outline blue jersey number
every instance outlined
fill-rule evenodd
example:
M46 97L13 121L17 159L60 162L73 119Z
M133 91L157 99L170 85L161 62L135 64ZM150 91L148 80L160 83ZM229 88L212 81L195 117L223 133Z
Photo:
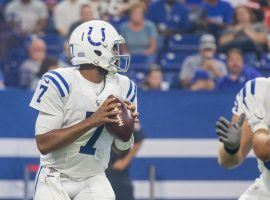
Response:
M97 149L93 147L100 136L102 131L104 127L104 125L100 126L99 126L93 134L91 138L90 138L85 146L81 146L79 152L83 154L92 155L94 155L96 150ZM86 114L86 118L90 117L93 113L94 112L87 112Z
M48 88L47 86L41 84L40 86L41 92L39 96L36 101L39 103L41 102L41 99L43 95L44 95Z
M270 161L266 161L265 163L264 161L264 165L270 172Z

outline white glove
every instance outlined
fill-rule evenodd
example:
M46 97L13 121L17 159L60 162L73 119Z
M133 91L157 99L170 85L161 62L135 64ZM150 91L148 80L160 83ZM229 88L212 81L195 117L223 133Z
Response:
M244 99L246 104L247 109L245 109L245 112L249 126L250 126L253 133L260 129L263 129L268 131L268 126L265 118L266 114L265 113L265 109L263 103L255 99L255 97L251 95L249 95Z
M134 142L134 138L133 133L129 141L128 142L124 142L120 140L116 139L114 141L115 145L117 148L118 149L123 151L129 149L133 146Z

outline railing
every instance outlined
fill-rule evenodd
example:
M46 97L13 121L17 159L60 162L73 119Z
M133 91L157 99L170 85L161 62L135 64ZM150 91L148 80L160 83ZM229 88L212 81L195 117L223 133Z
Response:
M30 193L29 195L30 188L29 190L29 185L31 178L30 179L31 175L31 174L35 173L36 174L39 168L39 166L34 164L29 164L31 165L27 165L24 169L24 196L23 200L29 200L31 195Z

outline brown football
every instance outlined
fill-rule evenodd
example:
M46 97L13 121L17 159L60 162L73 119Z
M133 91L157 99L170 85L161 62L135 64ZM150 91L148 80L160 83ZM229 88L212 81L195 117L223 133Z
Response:
M117 111L119 108L122 112L118 115L113 118L117 118L119 121L119 123L109 123L105 124L105 126L109 133L114 137L122 141L127 142L131 137L134 130L134 120L132 116L131 117L131 112L128 110L126 105L123 101L116 97L116 99L112 102L110 103L119 103L122 105L114 109Z

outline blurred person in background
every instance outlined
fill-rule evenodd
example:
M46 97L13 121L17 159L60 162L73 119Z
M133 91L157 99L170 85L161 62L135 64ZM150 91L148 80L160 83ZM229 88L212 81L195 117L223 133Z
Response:
M159 32L162 36L167 37L172 35L175 33L179 33L188 31L189 27L189 23L188 16L189 12L188 9L185 4L180 3L178 0L157 0L150 4L147 13L147 18L153 22L154 22L157 27Z
M80 16L81 16L80 20L72 24L69 30L69 35L68 33L69 37L73 31L74 29L75 31L75 28L83 23L88 21L93 20L93 13L92 9L89 4L83 4L81 7Z
M5 16L6 20L12 29L15 29L21 32L21 34L26 34L31 33L42 34L44 31L47 21L48 15L48 11L46 6L45 3L39 0L12 0L6 7L5 12Z
M204 25L207 30L217 38L218 38L219 35L221 31L233 22L233 9L232 7L229 3L222 0L206 0L202 7L204 9L205 13L205 19L202 20Z
M145 90L158 90L165 91L169 90L170 86L168 82L164 81L163 73L160 66L156 65L152 65L149 70L149 71L142 84L142 89Z
M45 32L48 33L57 33L56 29L55 28L54 18L53 18L55 7L56 6L58 1L56 0L45 0L44 2L46 3L48 11L48 20L47 24L45 28Z
M181 86L193 90L209 90L214 89L215 85L215 80L226 75L227 73L226 65L219 60L215 58L216 48L216 42L214 36L209 34L204 34L200 39L200 49L199 53L195 55L189 56L183 62L179 76Z
M111 151L110 161L107 169L106 172L107 177L109 180L115 193L115 200L134 200L133 188L131 180L129 171L131 163L133 159L136 155L140 148L141 148L144 137L145 137L143 132L139 123L138 122L135 126L134 135L134 145L129 151L122 154L118 154L114 151Z
M254 15L250 9L244 6L240 6L235 9L235 14L234 25L225 30L221 37L219 41L221 51L226 53L229 49L234 48L240 48L244 52L252 52L256 51L259 54L265 51L266 46L267 42L267 35L268 31L262 22L255 22L256 20Z
M236 0L238 1L234 0L223 0L231 4L233 8L237 7L244 4L248 2L250 0Z
M100 0L96 0L99 1L100 6L100 10L102 13L106 13L105 12L112 16L120 16L124 13L129 11L131 7L140 2L142 1L138 0L106 0L104 1Z
M60 35L65 36L66 38L67 34L68 36L69 30L72 24L80 20L80 14L81 6L86 3L86 0L63 0L56 5L54 13L54 18L56 29Z
M0 68L0 90L5 88L5 81L4 76Z
M147 63L153 63L155 60L155 54L157 47L157 31L155 25L151 21L145 20L144 16L145 8L145 4L139 3L141 4L136 4L130 8L130 17L129 21L122 24L120 28L120 32L124 37L126 39L127 47L130 54L135 55L141 55L146 57L147 59Z
M228 74L220 79L217 84L217 89L224 90L232 90L239 91L245 84L248 81L261 76L261 75L255 68L248 66L244 63L244 60L243 55L240 49L231 49L228 53L227 58L227 62Z
M35 89L37 84L39 80L42 76L45 73L50 70L55 69L58 64L57 60L54 58L47 56L46 51L46 45L44 41L40 39L34 39L31 43L29 49L29 58L23 62L21 66L20 67L21 72L20 75L20 84L23 88L28 89Z

